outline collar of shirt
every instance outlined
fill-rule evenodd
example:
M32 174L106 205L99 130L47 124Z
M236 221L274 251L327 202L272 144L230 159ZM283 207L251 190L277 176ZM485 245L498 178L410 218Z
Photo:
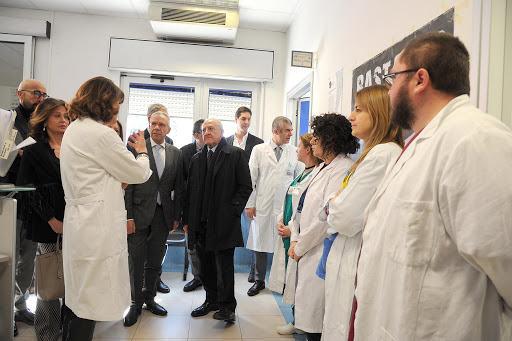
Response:
M195 148L196 148L196 152L198 152L202 150L202 147L199 146L197 142L194 142Z
M216 146L212 148L208 147L208 151L212 150L213 153L215 153L216 149L218 146L217 144Z
M240 148L245 149L246 144L249 133L247 132L243 137L242 141L240 144L238 141L238 137L237 139L236 134L234 135L233 144L235 146Z
M272 149L273 150L275 150L276 147L278 147L276 143L271 139L270 142ZM284 151L283 145L279 146L282 148L280 149Z
M154 149L156 145L160 145L161 146L165 149L165 143L166 145L165 139L163 143L159 144L155 142L151 137L150 139L152 149L153 147Z

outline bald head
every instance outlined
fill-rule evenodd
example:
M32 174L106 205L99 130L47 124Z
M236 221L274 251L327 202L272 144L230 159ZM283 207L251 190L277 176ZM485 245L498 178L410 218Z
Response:
M47 92L46 88L39 80L33 79L27 79L22 81L19 85L17 93L19 100L20 104L28 111L33 112L36 106L47 96Z
M210 118L205 120L202 127L203 134L203 138L206 145L210 148L217 146L220 142L223 136L223 132L224 132L222 123L218 119Z

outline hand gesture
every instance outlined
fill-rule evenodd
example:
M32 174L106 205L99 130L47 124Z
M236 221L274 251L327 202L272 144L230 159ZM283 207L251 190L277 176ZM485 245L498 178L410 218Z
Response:
M139 130L138 133L134 132L132 134L129 138L128 144L135 149L137 153L147 153L147 150L146 143L143 137L144 135L142 130Z

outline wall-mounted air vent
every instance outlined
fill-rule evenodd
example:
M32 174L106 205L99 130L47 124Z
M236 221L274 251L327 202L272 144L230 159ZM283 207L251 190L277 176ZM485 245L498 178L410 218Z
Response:
M189 10L178 9L170 8L162 8L162 15L161 17L162 21L170 21L192 23L210 24L215 25L219 25L226 26L226 13L205 11Z

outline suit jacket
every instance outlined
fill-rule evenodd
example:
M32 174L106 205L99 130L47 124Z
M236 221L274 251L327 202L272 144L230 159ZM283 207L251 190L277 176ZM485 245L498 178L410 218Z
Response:
M183 173L183 177L185 181L188 179L188 176L190 164L192 158L197 152L196 143L195 141L191 143L184 146L180 149L182 151L183 163L183 169L184 167Z
M245 149L247 160L249 160L252 152L253 147L264 142L263 140L249 133L248 134ZM233 145L233 140L234 142L235 135L230 135L226 140L228 145Z
M130 185L125 189L125 205L127 212L127 218L135 220L136 229L142 229L146 228L151 224L157 203L157 194L160 193L161 203L163 208L166 224L171 228L174 221L179 219L181 215L183 193L184 189L184 184L182 175L183 171L183 163L181 151L172 145L166 144L165 151L165 162L164 171L159 179L150 139L146 139L146 144L150 161L150 167L153 172L149 180L142 184ZM129 149L136 157L137 152L130 146Z
M150 133L147 127L144 131L144 139L146 140L150 138ZM173 145L173 140L166 135L165 138L165 142L171 145Z
M207 212L206 235L206 250L221 250L244 246L242 235L240 218L252 190L252 184L246 155L243 150L226 143L226 139L223 137L217 148L220 149L214 165L209 204ZM201 220L202 206L207 168L207 156L208 148L204 148L192 157L183 218L184 225L189 225L189 248L193 248L196 235L198 231L202 231Z
M18 197L19 201L19 206L20 218L24 221L24 225L27 229L27 238L35 242L46 243L55 243L57 239L57 235L47 222L53 217L62 222L64 217L65 203L60 170L60 160L56 157L54 152L48 143L39 141L34 144L24 148L24 152L22 157L16 184L22 186L34 186L37 190L28 192L20 192Z

